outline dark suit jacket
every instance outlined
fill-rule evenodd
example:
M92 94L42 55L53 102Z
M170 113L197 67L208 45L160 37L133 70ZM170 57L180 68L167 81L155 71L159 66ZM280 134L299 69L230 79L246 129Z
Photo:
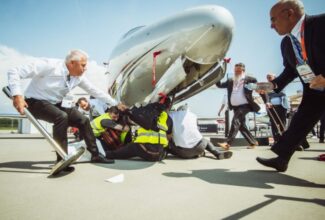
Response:
M233 106L231 105L230 98L232 93L233 87L233 81L232 79L228 79L226 82L222 83L220 81L216 83L216 86L219 88L227 88L228 98L228 103L229 109L233 109ZM251 111L258 112L260 109L259 105L254 102L252 95L252 90L250 90L244 87L244 94L247 100L249 105L250 105ZM250 83L256 83L257 81L254 77L246 76L244 80L245 80L244 85Z
M320 14L322 15L310 16L306 15L305 20L305 42L308 62L315 75L319 75L322 74L325 78L325 14ZM283 39L281 43L281 50L283 58L284 69L282 73L275 79L273 81L277 86L276 92L280 92L283 88L297 77L301 79L296 69L296 59L290 39L287 35ZM310 89L308 84L303 83L304 89L304 93L325 93L324 91L322 92Z

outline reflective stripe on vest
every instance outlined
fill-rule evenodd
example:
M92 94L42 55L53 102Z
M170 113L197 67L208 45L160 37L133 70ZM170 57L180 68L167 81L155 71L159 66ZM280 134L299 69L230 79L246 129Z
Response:
M120 135L120 139L122 143L125 143L125 140L128 133L127 131L123 131Z
M106 129L107 128L103 128L101 124L101 121L105 119L110 119L111 121L111 117L108 113L104 113L106 114L103 114L91 121L91 125L93 132L95 136L95 137L99 137Z
M168 129L167 122L168 116L166 112L162 112L159 117L158 119L157 126L163 129L158 132L151 130L147 130L143 128L139 128L137 131L137 136L134 142L137 143L144 143L157 144L161 144L165 147L167 147L168 143L167 135L166 132Z

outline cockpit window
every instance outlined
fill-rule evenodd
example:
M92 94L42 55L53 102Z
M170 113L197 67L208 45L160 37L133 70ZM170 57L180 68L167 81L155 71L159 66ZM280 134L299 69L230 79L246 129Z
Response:
M122 36L122 39L124 39L137 31L142 28L146 26L138 26L136 27L131 29L126 33Z

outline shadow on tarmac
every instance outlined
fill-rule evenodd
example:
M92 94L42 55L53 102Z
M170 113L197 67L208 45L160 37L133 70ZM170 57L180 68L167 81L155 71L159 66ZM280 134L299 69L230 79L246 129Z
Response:
M111 169L120 170L134 170L145 169L154 165L155 164L160 162L154 162L144 161L143 159L133 158L135 159L121 160L115 160L115 163L111 164L104 164L96 163L92 164L94 165Z
M54 162L52 161L12 161L10 162L0 163L0 172L7 172L26 173L30 173L49 174L50 169L53 169L49 166L54 164ZM5 170L1 169L4 168L10 168L10 170ZM47 172L37 172L41 170L45 170ZM12 169L24 169L23 171L21 170L11 170Z
M286 200L300 202L313 203L325 207L325 200L321 199L316 199L318 198L313 199L309 199L293 197L280 196L274 195L265 195L266 199L267 198L269 199L265 201L236 213L223 219L224 220L231 220L240 219L272 203L278 200Z
M284 174L273 171L251 170L238 172L238 171L233 172L226 169L207 169L205 170L192 170L192 173L179 173L173 172L163 173L164 176L177 178L190 177L198 178L204 181L215 184L231 185L238 186L250 187L266 189L270 189L275 188L269 184L271 183L285 185L304 187L325 188L325 185L318 184Z

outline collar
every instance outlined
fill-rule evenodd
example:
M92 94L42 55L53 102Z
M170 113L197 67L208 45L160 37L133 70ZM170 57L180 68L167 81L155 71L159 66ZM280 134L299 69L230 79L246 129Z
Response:
M292 30L291 33L293 35L300 41L301 39L300 33L301 31L301 27L303 22L305 18L305 13L296 24Z

